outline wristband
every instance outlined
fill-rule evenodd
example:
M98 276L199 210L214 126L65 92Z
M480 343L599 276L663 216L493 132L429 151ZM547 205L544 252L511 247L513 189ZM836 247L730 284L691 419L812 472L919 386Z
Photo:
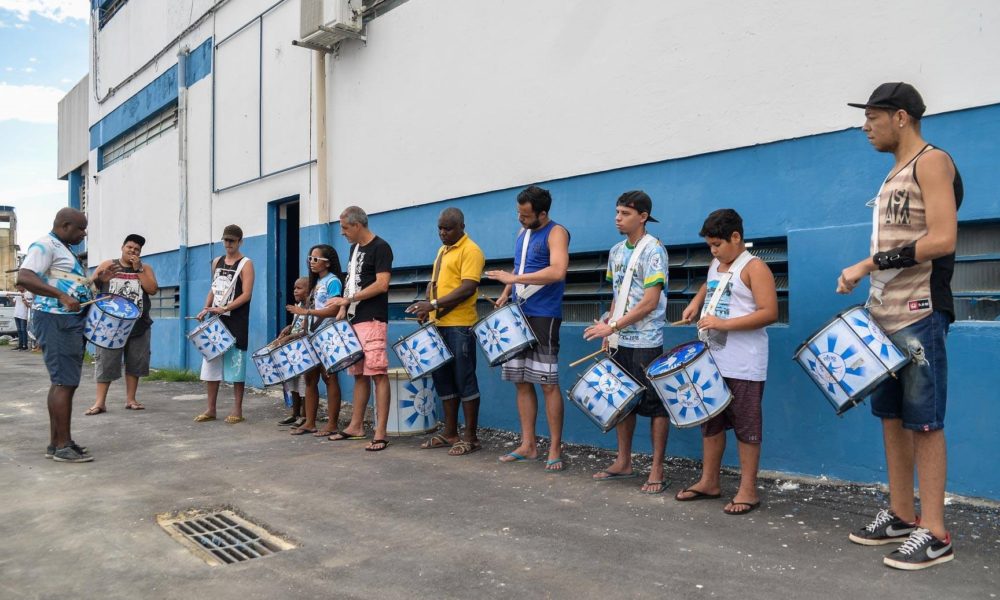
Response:
M435 309L439 308L438 307L438 303L437 299L433 299L430 301L430 305Z
M915 244L911 243L885 252L878 252L872 258L873 262L880 270L905 268L915 266L918 264L915 258Z

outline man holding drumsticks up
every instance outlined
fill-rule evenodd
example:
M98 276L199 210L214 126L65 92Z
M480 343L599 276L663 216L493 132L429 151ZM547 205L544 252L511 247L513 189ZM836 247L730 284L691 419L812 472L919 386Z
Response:
M653 451L653 460L648 479L640 490L647 494L662 494L668 484L664 476L664 462L669 428L668 413L646 378L645 367L663 353L663 330L666 318L667 253L661 242L646 231L646 222L658 222L651 215L652 201L646 193L637 190L623 193L616 202L615 226L627 238L611 248L606 278L613 286L613 297L608 322L597 322L583 331L586 340L602 338L604 347L614 353L613 358L629 375L646 388L636 410L616 424L618 450L615 461L604 470L593 475L594 480L602 482L635 477L631 462L632 439L636 426L636 414L649 417Z

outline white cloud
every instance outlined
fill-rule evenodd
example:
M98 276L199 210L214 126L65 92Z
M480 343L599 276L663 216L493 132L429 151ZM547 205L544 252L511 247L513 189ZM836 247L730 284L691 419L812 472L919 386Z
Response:
M25 85L17 86L0 83L0 121L11 120L17 120L38 123L57 123L58 110L58 102L65 96L65 92L54 87L31 85Z
M35 63L39 60L35 57L31 57L28 59L30 63Z
M90 14L90 3L85 0L0 0L0 9L11 11L23 22L27 22L33 14L61 23L68 19L89 20ZM23 24L16 24L15 27L22 28Z
M14 67L13 67L7 66L9 67L5 67L5 71L7 72L11 72L14 71Z
M35 72L35 69L32 67L27 67L23 69L23 72L27 73L31 73Z

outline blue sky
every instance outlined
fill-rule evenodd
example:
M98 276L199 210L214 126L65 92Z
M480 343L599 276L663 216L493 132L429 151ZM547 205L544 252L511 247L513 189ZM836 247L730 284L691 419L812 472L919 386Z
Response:
M15 206L18 218L18 241L23 252L30 243L48 231L56 211L67 204L67 183L57 179L57 102L88 72L89 0L0 0L0 205Z

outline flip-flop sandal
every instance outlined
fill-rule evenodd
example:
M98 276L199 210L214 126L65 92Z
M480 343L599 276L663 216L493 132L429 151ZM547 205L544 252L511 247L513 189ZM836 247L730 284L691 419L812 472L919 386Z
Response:
M194 422L202 422L215 421L217 416L212 415L204 414L200 414L194 418Z
M603 473L607 475L600 477L592 476L592 479L596 482L602 482L625 479L629 479L637 477L637 475L634 471L629 473L620 473L603 470L597 474Z
M301 428L294 428L290 431L290 435L300 436L302 435L315 433L318 429L308 429L299 427Z
M139 403L134 403L136 404L126 404L125 407L126 410L145 410L145 406Z
M760 501L752 503L730 501L730 508L723 508L723 512L728 515L736 516L745 515L750 513L760 506ZM736 511L731 509L740 506L746 507L746 509L741 511Z
M538 458L529 458L514 452L510 452L498 458L498 462L505 464L522 464L539 460ZM507 460L503 459L507 458Z
M389 442L384 439L374 439L369 446L366 447L365 450L371 452L376 452L384 450L389 446ZM375 447L375 445L379 445L381 447Z
M650 495L654 495L661 494L665 491L669 484L669 482L665 480L659 481L651 481L647 480L643 487L652 486L658 486L657 490L648 490L640 488L640 493Z
M83 415L90 416L101 414L107 412L106 408L94 406L87 410Z
M343 431L338 431L331 434L328 438L328 440L333 441L358 440L362 440L367 438L363 435L354 435L347 433Z
M245 417L239 416L230 415L225 418L225 422L229 424L237 424L245 421Z
M438 434L420 444L420 449L428 449L451 448L459 442L454 443L449 441L442 434Z
M313 436L319 438L326 437L328 438L338 432L335 431L323 430L319 430L312 434Z
M566 472L566 466L564 462L560 457L555 459L550 459L545 461L545 465L544 470L549 473L562 473ZM557 465L559 465L559 468L552 468Z
M477 451L481 449L481 444L477 443L471 443L463 440L455 443L448 451L448 455L453 456L463 456Z
M681 502L695 501L699 500L716 499L721 498L721 493L713 494L709 494L692 488L688 488L678 492L675 496L675 500ZM682 497L680 496L685 493L695 494L688 497Z

